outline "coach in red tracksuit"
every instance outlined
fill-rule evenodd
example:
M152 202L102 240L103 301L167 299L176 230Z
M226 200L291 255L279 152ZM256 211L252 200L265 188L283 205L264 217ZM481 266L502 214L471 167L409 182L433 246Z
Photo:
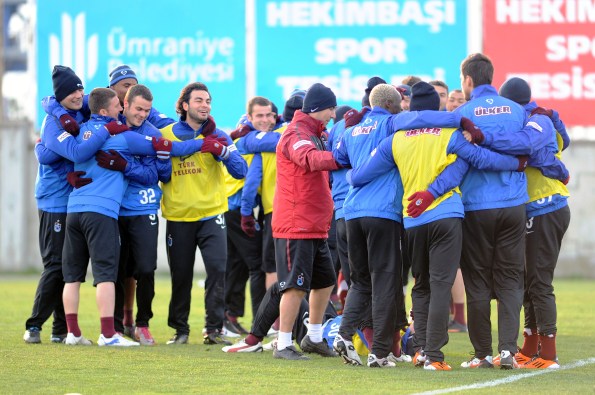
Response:
M306 293L310 291L310 311L308 332L301 343L301 351L329 356L335 356L322 339L322 319L333 287L336 281L334 269L327 241L333 210L333 203L329 186L328 170L337 170L338 166L330 152L325 150L321 135L330 119L335 115L336 98L330 88L316 82L306 93L302 110L296 112L292 121L283 134L276 148L277 161L276 192L274 196L272 226L275 248L277 272L282 296L280 306L280 328L274 357L293 360L308 359L294 348L291 335L300 304Z

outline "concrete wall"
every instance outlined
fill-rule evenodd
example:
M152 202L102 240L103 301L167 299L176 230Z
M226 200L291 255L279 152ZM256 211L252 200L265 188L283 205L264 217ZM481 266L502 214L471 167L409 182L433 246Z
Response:
M22 123L5 123L0 126L0 272L15 272L27 270L40 270L41 264L39 254L37 230L38 225L37 212L34 196L34 186L37 169L37 161L33 153L35 136L32 131L32 126ZM570 227L565 237L557 269L557 276L577 276L595 278L595 209L592 201L595 194L595 141L573 140L570 147L564 152L563 159L572 174L569 189L571 194L570 205L572 216ZM164 244L165 222L161 220L160 225L158 271L168 271ZM197 259L196 272L203 272L204 268L200 254L197 250Z

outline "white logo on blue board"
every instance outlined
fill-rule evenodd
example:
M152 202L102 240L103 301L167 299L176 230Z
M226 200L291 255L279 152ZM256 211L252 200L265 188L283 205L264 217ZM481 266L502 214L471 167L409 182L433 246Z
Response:
M66 13L62 13L61 18L61 38L54 34L50 34L49 39L49 66L51 71L54 65L63 65L71 67L83 82L91 79L96 75L98 64L98 34L93 34L87 37L86 32L86 28L85 13L81 13L73 17Z

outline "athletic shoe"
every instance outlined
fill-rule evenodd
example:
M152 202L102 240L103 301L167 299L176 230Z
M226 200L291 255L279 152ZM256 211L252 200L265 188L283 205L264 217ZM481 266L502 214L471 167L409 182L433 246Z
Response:
M458 321L453 320L449 322L448 327L448 332L451 333L464 333L468 332L468 330L467 325L458 322Z
M106 338L102 333L98 340L98 346L122 347L141 346L139 342L132 341L125 338L120 333L116 333L110 338Z
M203 338L204 340L204 344L209 345L219 344L226 345L232 345L232 343L223 337L223 336L219 330L214 330L214 331L206 333Z
M352 342L352 341L344 339L340 334L337 334L333 342L333 348L339 355L343 359L344 363L349 364L356 366L361 366L362 364L361 360Z
M484 358L479 358L475 357L469 361L468 361L461 363L461 367L464 368L492 368L494 367L493 360L491 356L487 356Z
M222 351L228 353L253 352L262 352L263 350L262 342L259 342L255 345L250 345L245 342L244 338L237 343L229 346L222 347Z
M67 333L63 334L51 334L50 341L53 343L64 343L65 340L67 336Z
M519 367L523 365L524 365L532 360L532 358L524 355L525 354L522 354L520 350L514 355L514 357Z
M189 339L189 338L188 334L175 334L166 344L170 345L175 344L187 344Z
M124 328L123 335L128 337L134 340L136 340L135 333L135 326L133 325L131 326L124 326Z
M339 355L329 348L327 342L323 340L317 343L312 341L308 335L305 335L300 344L301 350L306 353L315 353L320 355L324 357L336 357Z
M505 370L517 368L519 367L515 359L513 354L510 351L506 350L502 350L500 354L500 368Z
M134 339L140 343L140 345L147 346L152 346L156 344L156 343L149 330L149 327L138 327L138 325L135 329L134 335L135 335Z
M64 344L69 345L77 345L88 346L92 345L92 342L81 335L81 336L77 337L72 333L68 333L65 339Z
M41 343L40 332L40 328L36 327L29 327L24 334L23 338L26 343L32 344L36 344Z
M416 352L412 360L412 363L417 367L422 367L426 361L428 359L427 358L423 350L419 350L421 351Z
M278 334L278 330L275 330L272 326L268 331L267 333L267 337L276 337Z
M224 326L228 331L236 333L240 335L247 335L250 333L246 329L242 327L242 325L237 321L237 317L235 317L226 312L224 318Z
M263 350L266 351L273 351L276 347L278 339L276 338L270 342L263 345Z
M424 370L443 371L448 371L452 370L451 366L444 362L445 361L440 361L432 362L432 361L428 359L424 364Z
M279 350L275 347L273 351L273 357L278 359L295 360L310 360L310 358L304 355L296 350L295 346L291 345L282 350Z
M560 367L558 361L554 360L546 360L539 357L535 357L528 362L520 366L520 368L525 369L559 369Z
M412 361L412 357L406 354L400 353L402 354L398 357L396 357L391 351L387 357L389 360L396 363L401 362L411 363Z
M369 354L368 357L367 362L367 366L369 367L386 368L391 368L396 367L396 364L388 359L389 358L377 358L375 354Z

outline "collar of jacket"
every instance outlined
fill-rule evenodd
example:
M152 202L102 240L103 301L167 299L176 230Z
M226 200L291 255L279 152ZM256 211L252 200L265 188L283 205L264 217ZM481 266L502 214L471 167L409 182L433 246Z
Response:
M474 88L471 94L471 100L482 96L493 95L498 96L498 93L495 87L492 86L487 84L483 84L485 85L481 85Z
M291 124L301 124L305 126L308 130L313 131L316 136L321 137L323 131L326 129L324 124L320 121L304 113L300 110L296 110L294 117Z

